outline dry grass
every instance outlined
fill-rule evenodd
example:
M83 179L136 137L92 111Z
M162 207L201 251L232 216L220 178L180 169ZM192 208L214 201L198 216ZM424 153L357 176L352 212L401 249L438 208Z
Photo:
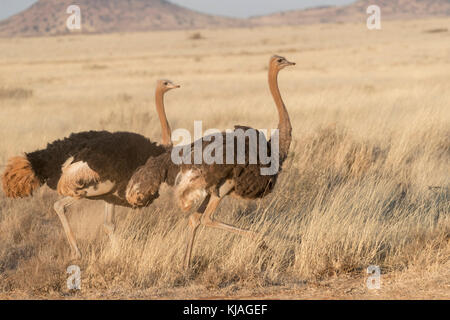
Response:
M33 93L33 91L28 89L20 88L1 88L0 86L0 100L3 99L26 99L31 97Z
M199 40L204 39L203 35L199 32L195 32L197 33L194 33L191 35L189 37L190 40Z
M139 132L156 140L160 138L156 113L153 109L153 88L156 78L168 78L182 84L182 89L170 93L167 98L167 113L173 127L193 128L193 120L203 119L205 128L230 128L235 124L245 124L260 128L276 127L276 113L266 85L266 65L270 54L279 53L298 63L297 68L282 73L280 85L292 118L294 137L292 151L274 194L261 201L249 203L226 198L217 214L222 220L263 233L270 248L262 251L255 243L222 232L202 230L194 251L194 268L188 275L180 270L185 246L187 218L172 203L169 189L149 208L139 211L118 209L118 227L115 240L111 243L101 231L102 204L83 201L73 206L70 219L84 256L79 264L82 270L82 292L72 293L65 288L69 251L62 228L51 207L57 195L46 189L31 199L13 201L0 196L0 297L139 297L165 297L246 296L297 298L308 297L379 298L420 297L449 298L450 174L450 44L448 33L429 34L422 31L442 27L443 20L385 23L381 32L370 32L361 25L351 24L213 31L203 30L206 40L193 43L186 32L176 32L0 40L0 87L27 87L35 93L28 99L0 99L0 165L13 155L45 146L47 142L76 131L91 129L124 130ZM379 265L383 272L383 289L375 297L364 288L365 269L370 265Z

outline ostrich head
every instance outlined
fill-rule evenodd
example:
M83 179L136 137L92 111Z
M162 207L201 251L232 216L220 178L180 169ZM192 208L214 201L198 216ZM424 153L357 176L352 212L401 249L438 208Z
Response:
M275 55L271 58L270 63L270 67L272 70L279 71L288 66L292 66L296 65L296 63L288 61L286 58L276 55Z
M158 91L166 92L172 89L180 88L182 86L178 85L175 85L172 81L163 79L159 80L158 79L156 87Z

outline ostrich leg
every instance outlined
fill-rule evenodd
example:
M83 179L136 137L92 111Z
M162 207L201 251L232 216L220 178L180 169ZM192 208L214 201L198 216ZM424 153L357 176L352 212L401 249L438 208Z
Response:
M115 222L114 224L115 216L115 205L113 204L105 203L105 210L104 225L104 230L111 240L112 240L113 234L115 230Z
M202 215L201 224L207 227L210 227L227 231L246 237L253 239L257 238L258 234L254 232L236 227L232 225L227 224L214 220L214 214L221 200L232 190L234 186L233 182L229 180L224 184L220 187L219 196L213 194L203 216Z
M192 214L189 218L189 228L190 226L189 238L186 251L185 250L185 255L183 260L185 265L185 269L187 270L190 264L190 260L192 252L195 237L197 230L201 223L201 218L206 209L212 195L208 195L204 200L203 202L197 211L197 212Z
M71 247L72 253L72 258L76 260L81 259L81 254L77 246L76 241L67 219L65 213L67 208L78 200L71 197L67 197L57 201L54 205L54 209L58 215L59 218L63 226L66 236Z
M216 221L213 219L213 215L217 208L221 200L233 189L234 185L233 181L228 181L222 185L219 191L219 195L211 194L208 204L205 210L203 216L201 213L197 212L191 215L190 218L189 225L191 229L190 232L190 236L185 256L184 263L185 269L188 269L190 265L193 245L194 243L196 233L200 224L205 226L232 232L239 235L251 238L252 239L256 239L257 235L256 233L227 224Z

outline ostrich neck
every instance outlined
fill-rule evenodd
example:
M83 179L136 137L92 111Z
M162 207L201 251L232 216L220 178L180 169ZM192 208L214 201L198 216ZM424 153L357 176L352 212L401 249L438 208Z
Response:
M156 107L158 115L160 120L162 132L162 144L166 146L170 146L172 145L171 140L171 130L166 116L164 104L164 92L161 91L163 90L157 90L156 93Z
M280 157L283 161L287 157L289 150L292 138L291 134L292 130L291 124L288 112L282 99L278 85L278 70L271 69L269 73L269 84L272 95L278 110L279 120L278 128L279 130L279 145Z

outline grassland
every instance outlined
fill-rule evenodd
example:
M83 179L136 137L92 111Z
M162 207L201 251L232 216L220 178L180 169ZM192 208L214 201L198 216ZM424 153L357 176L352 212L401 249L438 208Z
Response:
M237 123L259 128L275 128L278 117L267 86L267 61L272 54L278 53L297 63L297 67L284 71L280 77L280 86L292 119L294 140L291 154L274 193L262 201L249 203L226 198L216 215L222 220L263 233L270 249L262 250L250 241L222 232L202 229L194 252L194 268L187 274L181 271L186 238L187 214L179 212L171 200L171 190L165 188L160 199L146 210L118 209L116 238L111 243L102 231L103 204L83 200L71 208L70 220L84 256L78 263L82 271L82 291L72 292L66 288L70 251L58 219L51 208L58 195L45 187L32 198L12 201L0 194L0 298L197 298L201 297L310 298L450 298L450 32L426 32L448 27L448 19L384 23L382 31L368 31L363 24L350 24L202 31L200 37L184 31L43 38L0 39L0 166L11 156L44 147L49 142L74 132L95 129L135 131L158 141L160 136L153 100L154 85L157 78L168 78L182 85L182 89L169 93L166 100L167 113L173 128L193 129L193 120L203 120L204 128L230 129ZM382 270L382 290L370 291L365 287L366 267L377 264Z

